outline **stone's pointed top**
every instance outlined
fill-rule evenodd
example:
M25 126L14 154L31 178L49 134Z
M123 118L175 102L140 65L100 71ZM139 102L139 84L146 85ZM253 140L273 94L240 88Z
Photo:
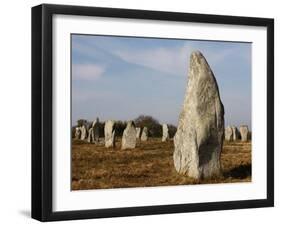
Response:
M207 61L201 52L197 51L195 51L191 53L189 69L188 78L188 86L187 91L194 94L190 94L191 96L195 96L199 99L203 101L200 105L208 100L211 101L211 99L216 98L220 102L221 102L220 98L218 85L215 77L212 70ZM222 107L222 111L224 111L223 106Z
M115 120L106 120L105 123L107 123L114 124L115 122Z
M195 51L191 53L190 60L190 66L189 70L190 70L189 74L192 75L200 76L205 78L210 77L214 77L213 73L206 59L202 53L198 51Z
M191 64L195 65L200 66L204 65L209 67L209 66L206 59L203 54L199 51L194 51L191 53L190 60Z
M130 120L128 121L127 122L127 126L134 126L135 128L135 124L134 121Z
M204 58L203 54L198 50L194 51L191 53L191 58L195 58L193 57L200 58L198 57L202 58L203 57Z

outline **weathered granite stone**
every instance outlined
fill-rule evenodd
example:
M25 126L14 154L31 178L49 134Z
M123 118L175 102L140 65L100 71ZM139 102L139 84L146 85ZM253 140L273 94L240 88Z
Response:
M167 124L163 124L162 127L162 142L164 142L168 140L169 138L169 133Z
M87 141L90 143L94 142L93 141L93 128L91 128L93 127L89 128L88 132L88 136Z
M189 76L183 107L179 117L178 128L174 138L174 164L177 172L184 174L197 179L218 176L221 174L221 170L220 157L222 148L224 131L224 108L220 98L218 86L212 71L203 55L198 51L192 53L190 59Z
M140 138L141 128L140 127L136 127L136 138L140 139L138 138Z
M141 134L141 141L147 141L148 139L148 128L146 127L144 127Z
M99 122L99 118L95 119L97 120L94 120L92 124L91 125L91 126L88 131L88 136L87 140L89 143L93 143L98 144L99 142L99 129L100 125Z
M111 147L115 147L115 127L114 129L115 122L113 120L109 120L105 122L104 132L105 138L105 147L107 148Z
M81 138L79 139L84 140L87 138L87 130L85 125L83 125L80 127L81 134Z
M79 127L76 127L75 130L75 134L74 138L77 140L78 139L80 139L81 133L81 132Z
M225 128L225 140L230 141L234 140L233 139L233 131L231 127L229 126Z
M242 141L248 141L249 134L249 130L247 125L241 125L239 129L240 130L241 138Z
M239 133L236 127L234 126L230 127L232 128L233 137L233 141L237 141L239 136Z
M92 123L92 142L94 143L98 143L99 141L99 131L100 127L99 118L95 118L97 119Z
M122 140L121 145L121 149L134 149L136 146L136 130L135 125L133 121L128 121L127 125L124 131L123 132Z

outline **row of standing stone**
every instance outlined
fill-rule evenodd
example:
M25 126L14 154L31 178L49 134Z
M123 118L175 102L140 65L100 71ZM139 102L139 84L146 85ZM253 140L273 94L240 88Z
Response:
M134 149L136 146L136 142L139 137L141 141L148 141L148 127L139 128L141 127L136 127L134 121L128 121L125 129L123 132L121 144L121 149ZM90 143L99 144L100 139L99 129L100 125L98 117L92 124L88 131L86 125L83 125L75 128L75 139L86 140ZM104 143L106 148L115 147L116 136L115 127L115 121L111 120L106 120L104 128ZM167 124L163 124L162 127L163 131L162 140L163 143L169 139L169 133Z
M241 137L241 141L248 141L250 137L250 132L247 125L242 125L239 127L239 131L235 126L227 126L225 129L225 140L230 141L236 141L240 139Z

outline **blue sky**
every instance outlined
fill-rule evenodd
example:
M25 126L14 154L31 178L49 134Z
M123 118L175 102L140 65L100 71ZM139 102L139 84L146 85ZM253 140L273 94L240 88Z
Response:
M221 98L225 108L225 125L237 125L246 124L251 126L251 44L234 42L187 40L163 39L85 35L72 35L72 122L74 126L77 120L83 118L91 121L98 117L103 121L108 119L123 120L131 120L142 114L154 116L161 123L170 123L177 125L179 115L184 99L185 88L188 81L188 76L189 57L192 51L197 50L202 52L212 69L218 82Z

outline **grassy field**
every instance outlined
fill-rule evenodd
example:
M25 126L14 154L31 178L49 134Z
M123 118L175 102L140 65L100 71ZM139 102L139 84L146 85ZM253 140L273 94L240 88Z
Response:
M219 178L201 180L197 180L178 174L175 169L173 163L173 141L163 142L159 139L151 139L146 142L137 142L137 149L129 150L120 150L120 140L119 138L115 149L111 148L107 149L102 145L91 144L81 141L73 141L72 146L72 190L94 189L115 188L154 186L194 184L217 183L247 182L251 181L251 142L225 142L223 148L221 159L223 172L223 176Z

